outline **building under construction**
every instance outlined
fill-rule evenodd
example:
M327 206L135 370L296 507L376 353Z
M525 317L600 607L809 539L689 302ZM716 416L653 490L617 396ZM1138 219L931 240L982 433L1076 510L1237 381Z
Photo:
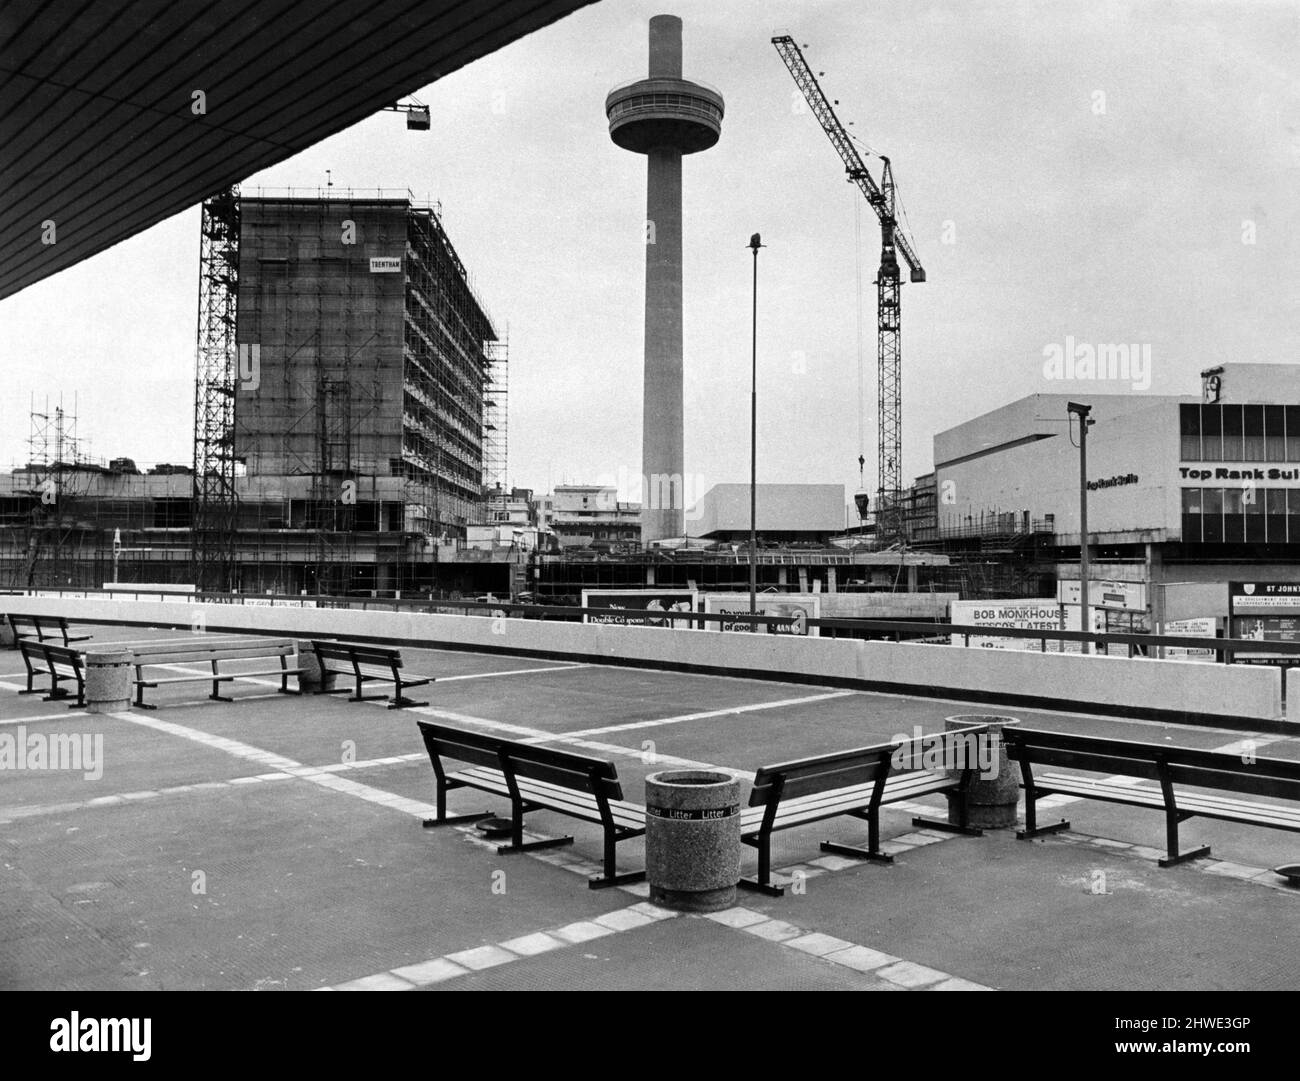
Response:
M477 586L446 566L470 525L484 521L485 489L505 481L507 354L434 207L418 205L411 196L336 194L312 196L223 193L204 204L193 468L143 476L134 469L48 462L6 478L0 573L13 587L52 584L98 585L108 580L116 530L123 581L186 582L241 591L333 594ZM57 479L61 496L76 491L78 499L51 501L48 473Z

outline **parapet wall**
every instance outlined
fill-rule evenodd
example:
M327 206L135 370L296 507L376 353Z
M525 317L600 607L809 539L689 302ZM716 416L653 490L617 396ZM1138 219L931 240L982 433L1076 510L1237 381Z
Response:
M78 622L189 629L196 624L211 632L256 632L303 638L315 636L382 641L415 647L457 649L649 667L858 688L1003 705L1060 709L1262 730L1289 730L1282 715L1283 670L1275 668L853 640L797 637L403 612L108 600L82 600L0 596L0 611L65 617ZM1300 720L1300 701L1291 708Z

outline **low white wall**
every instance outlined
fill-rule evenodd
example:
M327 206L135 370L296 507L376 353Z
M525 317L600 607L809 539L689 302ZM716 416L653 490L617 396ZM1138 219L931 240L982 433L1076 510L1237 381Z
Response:
M201 612L210 631L255 631L302 638L314 636L372 638L416 645L452 644L470 648L592 657L668 666L692 666L748 674L892 686L931 694L1029 697L1064 708L1162 711L1171 714L1278 721L1282 716L1282 669L1259 666L1233 666L1084 655L1007 651L932 645L702 631L403 612L202 604L180 611L175 602L79 600L0 597L0 608L18 614L43 614L81 620L169 626ZM1289 702L1300 703L1300 669Z
M953 687L972 692L1021 694L1089 707L1156 709L1214 716L1276 720L1282 717L1281 680L1278 670L1261 667L1100 656L872 642L865 642L860 677L864 680Z

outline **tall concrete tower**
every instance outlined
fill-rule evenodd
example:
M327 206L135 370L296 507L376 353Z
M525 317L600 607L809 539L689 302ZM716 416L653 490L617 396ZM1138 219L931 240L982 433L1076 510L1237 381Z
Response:
M644 350L642 542L680 536L684 533L682 318L682 156L712 147L719 139L724 106L720 93L682 78L682 21L674 15L652 16L649 25L649 77L614 89L605 99L610 137L619 147L647 155L646 284Z

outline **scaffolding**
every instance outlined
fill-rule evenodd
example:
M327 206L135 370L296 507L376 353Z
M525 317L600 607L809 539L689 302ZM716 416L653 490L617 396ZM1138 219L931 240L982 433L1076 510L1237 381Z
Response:
M491 362L489 352L497 337L437 213L430 207L411 207L408 219L406 274L406 333L402 464L404 474L412 485L412 505L427 508L427 532L441 540L483 520L486 458L485 433Z
M100 586L112 577L113 532L122 530L122 581L192 582L206 590L322 594L443 588L458 573L437 565L436 542L483 520L485 485L505 482L506 343L499 340L433 205L416 206L410 196L330 191L327 198L252 197L232 187L203 205L195 385L194 471L162 462L146 476L125 459L92 465L75 449L75 418L59 410L33 411L31 464L0 479L0 579L8 585ZM355 224L356 243L344 241L344 222Z
M15 488L14 501L6 517L11 535L9 549L16 555L11 580L13 587L27 589L40 585L75 585L85 543L91 540L89 523L79 521L78 508L86 477L78 436L75 406L71 414L60 405L51 410L47 400L42 413L32 403L29 417L28 460L21 488Z
M496 336L433 206L416 206L411 197L332 190L317 199L263 194L243 199L239 341L260 346L262 383L256 394L240 394L235 443L250 482L277 476L311 478L311 494L300 513L289 499L285 527L310 530L315 538L314 564L300 587L312 592L345 593L356 587L407 589L429 585L437 544L482 519L488 346ZM357 537L373 530L389 534L376 548L358 554ZM254 527L251 514L241 517L241 530Z
M235 488L234 438L237 377L240 373L236 330L240 237L240 199L237 185L207 199L202 207L193 458L192 578L199 591L229 592L235 585L234 543L238 500Z
M509 346L508 335L501 340L488 343L485 350L488 358L487 381L484 392L484 491L508 491L508 399L509 377Z

